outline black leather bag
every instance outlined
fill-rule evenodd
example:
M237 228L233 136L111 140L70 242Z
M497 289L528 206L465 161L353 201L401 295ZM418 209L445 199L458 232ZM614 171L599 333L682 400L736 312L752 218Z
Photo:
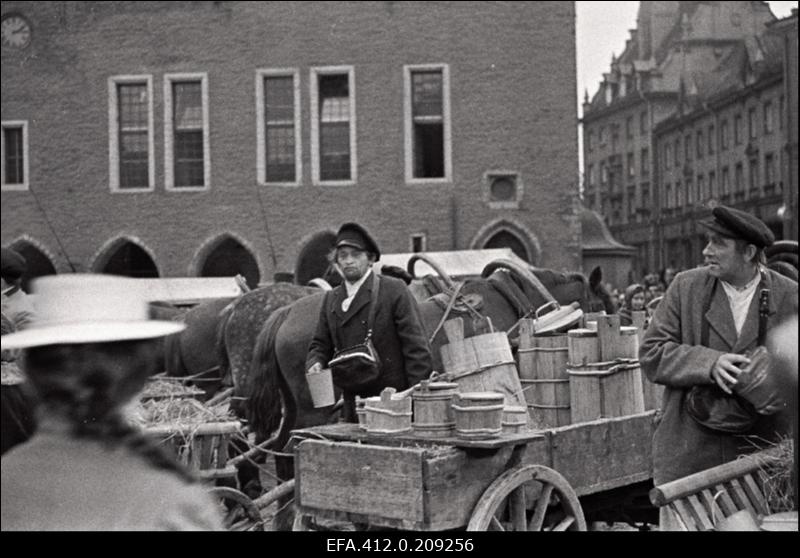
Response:
M357 345L340 350L335 350L333 357L328 364L332 374L333 383L345 391L356 392L373 384L380 377L381 369L379 356L372 342L373 327L378 301L379 280L373 271L373 284L367 326L368 330L364 342ZM335 340L334 332L331 325L331 337Z
M713 431L730 434L746 434L753 428L759 417L753 405L736 394L728 395L715 385L705 385L701 386L693 386L689 391L685 403L685 408L688 415L700 425Z

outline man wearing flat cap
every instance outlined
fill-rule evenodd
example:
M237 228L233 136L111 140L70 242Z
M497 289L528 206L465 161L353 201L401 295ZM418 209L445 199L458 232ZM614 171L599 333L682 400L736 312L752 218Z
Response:
M347 422L356 422L355 396L375 396L388 386L401 391L428 377L432 370L432 358L430 348L416 303L403 280L373 273L371 266L380 259L379 247L369 233L357 223L345 223L338 230L335 245L335 263L344 279L343 283L328 293L322 307L318 325L307 356L306 367L310 373L326 368L337 351L362 344L367 336L374 291L377 295L371 339L378 356L380 372L375 380L357 387L339 384L344 394L344 415ZM333 381L337 384L337 377L334 373Z
M21 279L27 269L26 262L22 255L12 249L3 247L0 252L2 284L2 313L19 329L25 328L32 320L34 309L31 299L21 288Z
M798 283L764 267L764 250L774 242L774 236L767 226L752 214L725 206L716 206L710 218L701 222L707 232L708 243L703 250L704 266L678 274L670 285L645 334L639 354L642 370L651 381L665 386L661 409L662 415L654 436L653 447L654 483L658 485L732 460L790 432L788 412L758 416L747 432L733 434L702 424L687 412L692 391L713 392L715 397L732 397L737 378L750 362L746 355L762 342L765 334L785 320L798 314ZM759 314L760 293L764 288L769 291L766 332L760 323ZM676 528L666 508L662 508L662 528Z

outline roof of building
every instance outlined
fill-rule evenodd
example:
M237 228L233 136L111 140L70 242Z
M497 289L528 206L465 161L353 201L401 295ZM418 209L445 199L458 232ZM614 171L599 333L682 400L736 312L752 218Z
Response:
M582 248L584 253L589 252L601 252L630 253L636 250L634 247L623 244L617 241L612 235L600 214L590 209L584 208L581 215L582 229Z

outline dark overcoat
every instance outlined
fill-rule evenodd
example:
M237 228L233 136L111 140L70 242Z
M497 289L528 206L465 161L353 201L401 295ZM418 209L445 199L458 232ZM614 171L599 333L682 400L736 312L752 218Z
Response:
M399 391L407 388L428 377L432 370L431 351L416 303L403 281L390 277L378 275L379 282L378 304L373 331L373 343L381 362L381 374L376 381L355 393L345 392L345 420L355 421L354 404L355 394L363 397L377 395L386 387L394 387ZM326 367L335 350L350 347L364 342L367 332L367 326L373 286L373 279L371 275L362 284L346 312L340 307L347 295L344 283L328 293L322 306L318 324L307 357L307 369L317 362ZM331 325L336 339L331 339Z
M674 279L656 310L643 339L640 354L642 370L651 381L665 385L660 420L656 428L653 445L654 480L657 485L734 459L739 455L754 451L759 444L790 433L788 413L761 417L750 436L740 436L717 433L698 425L684 410L684 402L691 386L698 384L712 384L711 370L719 356L725 353L744 353L757 345L759 291L765 287L771 291L767 331L798 312L798 283L770 270L765 270L765 276L757 287L741 332L738 336L727 296L718 279L712 276L705 267L679 273ZM701 330L704 319L709 323L707 346L701 346ZM705 313L703 303L710 295L710 306Z

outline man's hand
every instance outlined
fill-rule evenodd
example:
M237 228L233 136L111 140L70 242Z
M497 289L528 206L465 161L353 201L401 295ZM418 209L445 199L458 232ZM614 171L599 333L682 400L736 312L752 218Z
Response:
M742 372L740 365L746 365L750 363L750 359L740 354L725 353L718 358L711 370L711 378L725 393L732 394L731 386L737 383L737 378Z
M310 367L307 371L307 374L311 374L318 373L322 372L323 368L322 365L318 362L315 363L315 364Z

